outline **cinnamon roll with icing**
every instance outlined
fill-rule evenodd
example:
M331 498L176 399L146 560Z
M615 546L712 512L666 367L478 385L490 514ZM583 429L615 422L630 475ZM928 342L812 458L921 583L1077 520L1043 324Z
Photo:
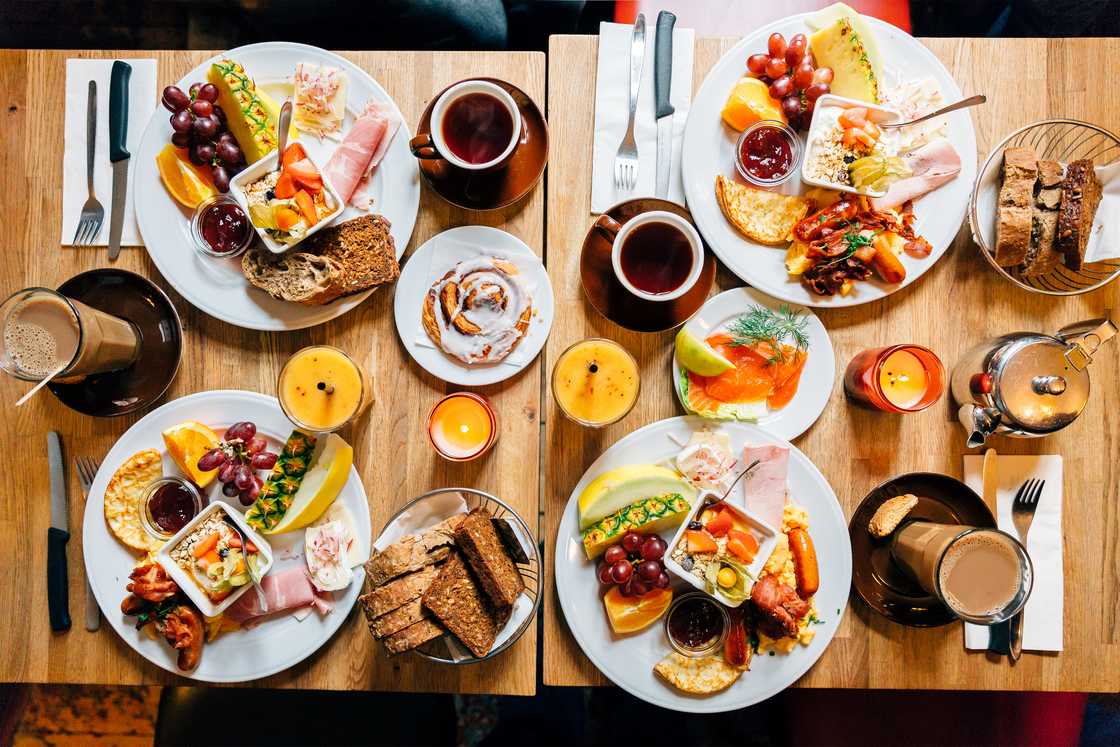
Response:
M434 283L425 295L422 311L422 320L425 331L435 344L445 352L468 364L499 362L509 355L526 333L532 313L532 298L518 278L519 271L512 261L499 257L483 256L460 262Z

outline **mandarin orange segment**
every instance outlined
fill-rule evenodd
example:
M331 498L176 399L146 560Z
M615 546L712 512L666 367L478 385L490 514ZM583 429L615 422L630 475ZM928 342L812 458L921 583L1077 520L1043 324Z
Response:
M639 597L629 597L623 596L618 586L612 586L603 598L605 609L613 631L617 635L624 635L637 632L649 626L663 615L671 603L673 596L671 589L655 589Z

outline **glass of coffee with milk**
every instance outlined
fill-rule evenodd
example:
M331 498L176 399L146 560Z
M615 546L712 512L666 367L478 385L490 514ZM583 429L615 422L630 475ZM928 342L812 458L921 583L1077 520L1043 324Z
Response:
M908 573L928 592L934 595L962 620L978 624L991 625L1008 620L1020 611L1026 603L1033 585L1033 567L1025 548L1012 536L1000 530L916 520L905 524L894 533L890 550L894 561Z
M33 287L17 291L0 305L0 368L19 379L38 381L48 377L60 383L76 382L89 375L128 368L139 356L141 349L141 334L131 322L103 312L47 288Z

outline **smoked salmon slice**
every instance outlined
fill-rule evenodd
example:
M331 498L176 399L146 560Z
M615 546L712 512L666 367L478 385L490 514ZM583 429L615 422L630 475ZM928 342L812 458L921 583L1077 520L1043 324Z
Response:
M717 333L707 338L706 342L721 355L734 364L735 368L713 377L704 377L688 371L688 408L697 413L716 413L722 404L738 404L765 400L771 409L779 409L789 403L796 393L801 373L807 358L806 352L790 345L780 344L780 353L770 342L760 342L753 345L736 345L733 337L725 333Z

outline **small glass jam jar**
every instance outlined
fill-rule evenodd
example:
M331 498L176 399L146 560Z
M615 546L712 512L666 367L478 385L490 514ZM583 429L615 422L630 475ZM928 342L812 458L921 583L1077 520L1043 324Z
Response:
M196 249L205 256L220 258L231 258L240 255L251 245L256 234L249 217L237 201L227 195L219 194L208 198L198 205L191 220L190 231Z
M746 128L737 141L735 153L736 170L743 179L759 187L772 187L784 183L799 169L802 156L802 145L797 133L785 123L775 120L761 120Z
M693 657L707 656L719 651L725 642L731 622L728 612L719 602L705 592L697 591L677 596L673 601L665 617L665 630L673 649L684 656Z
M139 499L138 510L141 525L152 537L167 541L202 511L206 502L197 487L189 481L176 476L167 476L154 481L147 486Z

